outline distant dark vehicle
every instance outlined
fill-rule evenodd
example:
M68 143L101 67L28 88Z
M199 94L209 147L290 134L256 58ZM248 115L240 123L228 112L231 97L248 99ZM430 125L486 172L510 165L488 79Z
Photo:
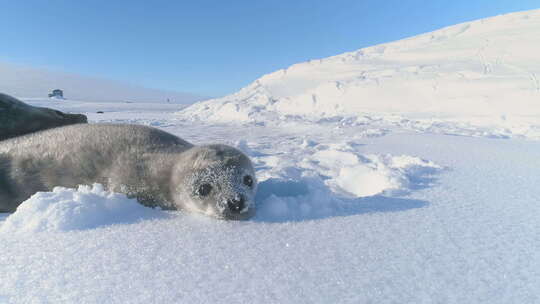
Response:
M49 98L64 98L63 93L63 91L59 89L56 89L54 90L50 93L48 95Z
M96 113L101 114L105 113L102 111L97 111Z

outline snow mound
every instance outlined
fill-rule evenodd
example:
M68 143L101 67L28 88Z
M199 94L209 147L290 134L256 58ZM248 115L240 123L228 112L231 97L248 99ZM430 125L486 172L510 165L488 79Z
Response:
M430 161L408 155L394 156L390 155L360 154L347 144L323 145L305 139L302 146L304 153L279 156L257 153L261 157L255 157L261 168L269 168L258 171L259 185L256 200L258 210L256 220L267 221L284 221L312 219L369 212L399 210L422 207L426 202L396 198L415 190L431 186L434 182L434 177L445 168ZM241 146L248 146L243 141Z
M401 193L410 187L410 176L421 174L434 171L441 169L441 167L431 162L415 157L404 155L400 156L382 155L357 155L353 152L334 150L327 150L317 152L309 159L307 167L316 168L325 175L329 177L326 182L334 192L342 193L356 197L362 197L386 193Z
M282 124L296 121L305 123L322 122L332 122L342 124L385 124L401 128L432 132L472 136L540 138L540 63L537 59L540 49L540 9L489 18L461 24L402 40L366 48L332 57L297 64L262 77L235 94L194 104L178 113L180 119L222 122L269 124Z
M20 205L15 212L8 217L0 228L0 233L43 232L56 232L89 229L107 225L123 223L132 223L144 219L163 217L165 213L142 206L134 199L129 199L124 195L105 191L99 183L92 186L80 185L77 190L60 187L54 188L52 192L38 192Z

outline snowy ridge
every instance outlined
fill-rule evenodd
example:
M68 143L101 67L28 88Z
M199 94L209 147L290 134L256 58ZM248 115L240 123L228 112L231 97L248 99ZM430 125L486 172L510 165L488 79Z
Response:
M540 9L504 15L460 24L399 41L379 45L323 59L297 64L290 67L264 76L235 94L194 104L178 113L180 119L222 122L280 124L294 122L333 122L347 125L373 123L412 130L479 136L540 138L540 60Z

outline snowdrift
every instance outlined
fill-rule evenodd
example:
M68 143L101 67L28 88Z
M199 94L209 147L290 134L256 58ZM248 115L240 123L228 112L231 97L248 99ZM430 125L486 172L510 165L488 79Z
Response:
M263 76L247 87L232 95L197 103L178 113L181 119L220 122L275 124L294 121L304 122L334 122L344 124L361 124L377 122L413 130L477 136L505 137L516 136L540 139L540 59L540 9L504 15L456 25L407 39L366 48L332 57L296 64L288 68Z
M57 187L52 192L38 192L19 206L16 212L7 217L6 221L0 227L0 233L14 233L55 232L91 229L114 224L131 223L146 219L166 217L166 213L142 206L134 199L129 199L125 195L106 191L99 183L92 186L81 185L76 189Z

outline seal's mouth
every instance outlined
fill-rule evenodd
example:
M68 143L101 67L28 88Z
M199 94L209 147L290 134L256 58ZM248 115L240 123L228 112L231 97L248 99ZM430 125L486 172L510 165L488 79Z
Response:
M254 215L254 205L251 199L244 193L238 192L233 195L222 197L216 202L214 212L218 215L215 217L221 218L227 220L244 220L249 218Z
M255 209L252 203L248 201L243 200L232 200L230 199L223 202L217 204L219 210L213 210L208 213L207 214L223 220L246 220L252 217L255 213Z

